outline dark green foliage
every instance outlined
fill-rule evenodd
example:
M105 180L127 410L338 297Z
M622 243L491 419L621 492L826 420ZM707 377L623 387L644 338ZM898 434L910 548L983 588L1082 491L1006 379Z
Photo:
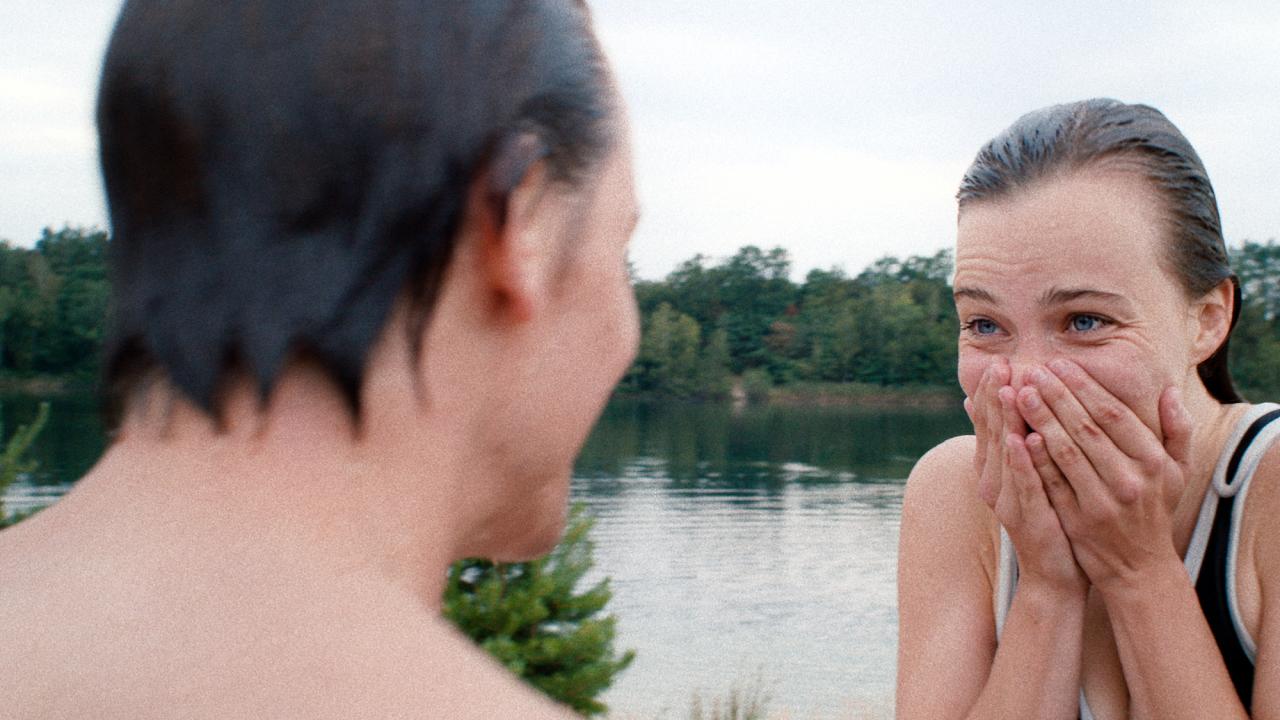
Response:
M452 566L445 594L444 612L461 630L513 672L561 703L587 716L603 714L608 709L597 698L634 659L634 650L619 654L614 650L615 617L601 614L611 595L607 578L582 591L576 587L592 566L593 544L587 535L593 523L577 506L572 511L564 539L546 558L526 563L495 564L484 560L466 560Z
M742 388L747 399L752 402L761 402L767 400L773 385L773 380L768 371L757 368L746 371L742 376Z
M18 427L13 434L4 440L3 450L0 454L0 528L13 524L22 519L26 515L10 517L4 508L3 496L8 487L20 474L33 472L38 466L37 461L26 458L26 453L47 422L49 413L49 402L41 402L35 419L30 424ZM3 428L0 426L0 438L4 437Z
M640 355L623 385L623 391L678 397L724 397L729 387L728 372L749 373L756 395L767 394L767 387L800 381L853 382L880 385L954 385L957 325L949 282L951 263L949 250L928 257L884 258L853 279L838 270L813 270L799 286L789 280L790 263L784 250L747 247L717 265L699 255L683 263L662 282L638 281L637 298L645 319ZM702 336L701 349L694 351L697 337Z
M704 341L702 328L692 316L674 310L668 302L662 302L645 320L638 354L623 383L624 389L658 396L684 398L719 398L728 395L732 381L729 369L730 357L727 332L717 327Z
M1244 300L1237 327L1231 341L1231 368L1238 387L1251 400L1272 400L1280 398L1280 246L1274 239L1264 243L1247 241L1232 251L1232 264L1240 280Z
M107 235L100 231L66 228L56 232L46 229L33 249L18 248L0 241L0 370L19 375L50 375L92 377L97 373L99 351L102 343L109 290L106 267Z
M928 256L884 257L851 278L839 269L811 271L799 285L789 280L790 262L785 249L748 246L718 263L700 254L681 264L662 281L634 280L644 329L639 356L620 387L623 393L669 397L712 399L728 397L733 376L755 368L767 372L773 384L842 382L884 386L955 386L957 322L950 288L951 254L946 250ZM105 257L109 243L105 232L67 228L45 231L31 250L0 242L0 375L92 378L97 375L108 293ZM1263 243L1248 241L1230 251L1245 294L1241 317L1232 341L1232 370L1241 389L1249 396L1262 399L1280 396L1280 248L1274 240Z

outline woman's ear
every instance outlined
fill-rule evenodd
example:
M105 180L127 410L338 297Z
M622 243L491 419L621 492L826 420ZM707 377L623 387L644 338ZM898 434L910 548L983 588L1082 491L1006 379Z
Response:
M557 233L550 231L545 215L555 209L549 207L549 174L544 159L546 146L535 136L527 133L516 136L499 146L485 174L471 186L464 223L470 229L469 238L475 245L475 256L487 304L501 323L523 323L530 319L546 297L550 265Z
M1236 306L1238 293L1236 279L1232 277L1225 280L1193 303L1192 307L1195 335L1193 346L1194 363L1198 365L1213 355L1227 338L1233 326L1238 310Z

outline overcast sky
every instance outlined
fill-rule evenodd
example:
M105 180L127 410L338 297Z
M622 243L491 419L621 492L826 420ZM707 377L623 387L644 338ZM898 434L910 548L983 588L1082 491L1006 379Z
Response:
M1196 145L1215 184L1229 242L1280 237L1280 4L1272 0L1233 3L1010 0L1006 2L867 2L857 0L595 0L596 21L632 112L643 217L631 255L642 277L659 278L696 252L719 258L746 244L789 248L798 280L809 268L839 265L854 273L879 256L931 253L954 241L954 187L979 146L1025 111L1049 104L1099 95L1151 104L1163 110ZM91 115L98 67L118 0L3 0L0 9L0 238L29 246L45 225L105 225Z

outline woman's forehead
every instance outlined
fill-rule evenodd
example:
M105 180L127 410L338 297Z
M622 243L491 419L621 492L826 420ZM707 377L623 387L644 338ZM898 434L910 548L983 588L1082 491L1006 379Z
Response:
M1039 182L997 198L966 205L959 218L956 256L957 272L972 261L1045 262L1060 258L1081 266L1098 266L1119 263L1132 268L1155 267L1167 229L1158 198L1142 179L1130 173L1075 172Z

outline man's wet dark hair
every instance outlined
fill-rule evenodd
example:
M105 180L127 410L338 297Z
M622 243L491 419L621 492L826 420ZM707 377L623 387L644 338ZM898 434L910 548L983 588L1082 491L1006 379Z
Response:
M970 203L1001 197L1046 178L1111 162L1144 178L1163 202L1168 224L1167 263L1189 298L1198 299L1225 281L1233 282L1235 299L1231 328L1238 319L1241 303L1239 283L1231 269L1222 233L1216 198L1203 163L1187 139L1160 111L1145 105L1127 104L1111 99L1093 99L1053 106L1026 114L984 146L963 177L957 196L961 214ZM1241 402L1228 369L1229 333L1215 353L1198 367L1198 373L1211 395L1223 403Z
M611 145L608 124L613 92L582 0L128 0L121 11L104 62L97 112L102 166L111 221L112 321L104 360L106 385L116 407L158 370L203 409L217 415L217 394L230 369L248 374L265 398L288 360L303 355L327 370L356 411L366 358L398 296L410 292L423 325L451 257L461 215L473 182L486 177L494 199L501 202L535 161L545 160L553 180L577 184Z

